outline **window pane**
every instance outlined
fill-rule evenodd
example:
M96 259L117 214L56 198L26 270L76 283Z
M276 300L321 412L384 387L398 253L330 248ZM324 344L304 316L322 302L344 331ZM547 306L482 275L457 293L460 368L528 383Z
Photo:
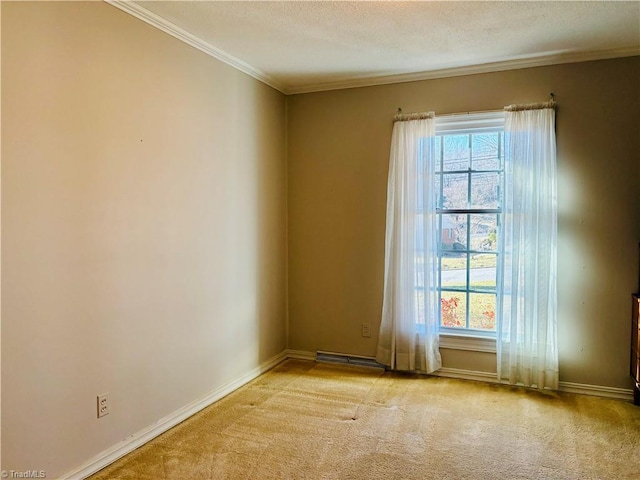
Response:
M503 166L504 132L488 132L473 128L464 130L471 133L456 133L450 127L451 134L437 135L435 144L436 164L436 206L441 213L438 220L439 224L439 289L442 327L464 330L470 329L495 332L495 319L497 284L498 245L500 232L498 228L504 179ZM478 210L494 210L494 213L479 213ZM422 308L418 297L418 310Z
M466 253L452 253L442 257L441 264L441 284L443 288L452 288L450 287L465 289L466 291L467 279L467 257Z
M492 294L488 294L470 293L469 324L469 328L484 330L495 330L496 295Z
M482 251L497 251L497 214L472 214L470 217L470 238L471 250Z
M466 294L463 292L453 292L441 291L441 326L455 328L466 328Z
M440 234L441 246L441 251L444 256L450 256L467 250L467 214L443 214L441 217L441 230Z
M496 173L474 173L471 177L471 208L497 208L499 204L499 192L500 174Z
M458 209L467 208L468 204L468 174L442 174L443 190L443 208L448 209Z
M450 135L444 137L444 171L450 171L469 170L469 165L470 152L469 143L469 135Z
M473 134L472 138L473 152L472 168L476 170L500 169L499 154L499 137L500 133L496 132L492 133Z
M496 286L496 273L497 255L493 254L477 254L471 255L470 262L470 274L469 278L470 284L470 288L478 288L495 290Z

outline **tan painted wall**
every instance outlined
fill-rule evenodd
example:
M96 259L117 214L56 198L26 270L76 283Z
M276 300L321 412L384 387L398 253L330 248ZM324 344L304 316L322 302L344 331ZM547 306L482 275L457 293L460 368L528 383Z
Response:
M546 101L550 92L555 92L559 107L557 113L557 138L559 173L559 338L560 374L561 381L629 388L630 294L638 289L638 243L640 239L640 57L512 71L292 96L288 98L289 286L290 348L308 351L322 350L370 356L375 354L382 299L387 169L392 125L391 119L399 106L406 112L434 111L439 114L498 109L507 104ZM443 353L445 367L495 372L495 355L449 350ZM371 322L373 337L361 338L361 322Z
M325 350L364 355L374 354L381 306L386 180L392 116L399 105L405 112L431 110L444 113L493 109L512 103L543 100L552 90L558 97L558 143L560 178L560 338L561 380L628 388L629 293L636 290L640 233L640 81L640 58L631 58L288 97L103 3L2 3L2 469L45 469L52 478L86 462L89 458L273 357L286 347L286 266L289 261L290 348L312 351ZM442 353L446 367L491 371L493 355L448 350ZM95 395L109 391L113 412L102 420L95 419ZM372 323L372 339L360 337L360 323Z
M50 479L79 466L98 453L269 360L286 349L286 101L284 95L102 2L62 3L2 3L2 469L45 469ZM113 412L99 421L96 417L96 394L110 392Z

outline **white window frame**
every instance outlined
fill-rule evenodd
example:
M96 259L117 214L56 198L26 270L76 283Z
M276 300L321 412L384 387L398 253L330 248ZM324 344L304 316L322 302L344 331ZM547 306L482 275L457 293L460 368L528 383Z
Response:
M493 112L483 112L442 116L436 117L436 136L469 134L474 133L486 133L500 131L504 131L505 119L504 111L497 111ZM453 328L439 326L441 347L462 350L469 350L487 352L495 352L496 331L485 331L466 328ZM501 204L497 209L493 209L489 212L484 209L463 209L467 213L492 213L501 214ZM500 266L501 250L501 236L498 231L497 265ZM497 268L496 296L498 294L501 283L499 276L500 269ZM438 269L438 275L441 276L441 253L439 250ZM438 204L437 214L446 214L449 210L442 210ZM467 279L465 296L469 293L470 286ZM465 321L469 312L465 311ZM465 248L470 249L469 242ZM442 230L438 235L442 237ZM471 267L467 263L467 270ZM496 317L496 322L500 321ZM438 175L442 175L441 171Z

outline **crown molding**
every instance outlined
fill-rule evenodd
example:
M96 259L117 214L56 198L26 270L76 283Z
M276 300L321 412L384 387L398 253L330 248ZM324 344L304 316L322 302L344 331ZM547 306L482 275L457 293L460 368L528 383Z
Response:
M276 80L268 74L225 52L130 0L102 0L110 5L123 11L207 54L287 95L308 93L392 84L478 74L571 63L635 56L640 56L640 47L631 47L596 51L556 53L540 56L512 59L481 64L399 74L395 73L368 75L352 78L299 86L288 86Z
M267 74L255 68L241 60L208 43L178 26L159 16L137 4L132 1L122 0L102 0L106 3L127 13L201 51L246 74L285 94L289 93L283 84L277 81Z
M383 85L478 74L554 65L635 56L640 56L640 47L623 48L595 51L565 53L507 60L468 66L455 67L411 73L365 76L353 79L347 79L288 88L287 94L298 94Z

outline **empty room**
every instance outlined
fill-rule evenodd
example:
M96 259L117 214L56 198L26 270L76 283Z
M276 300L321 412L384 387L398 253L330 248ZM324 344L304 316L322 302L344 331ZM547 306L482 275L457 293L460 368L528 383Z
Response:
M119 479L640 479L640 379L638 331L640 279L640 2L166 1L1 1L0 6L1 178L0 471L2 478Z

